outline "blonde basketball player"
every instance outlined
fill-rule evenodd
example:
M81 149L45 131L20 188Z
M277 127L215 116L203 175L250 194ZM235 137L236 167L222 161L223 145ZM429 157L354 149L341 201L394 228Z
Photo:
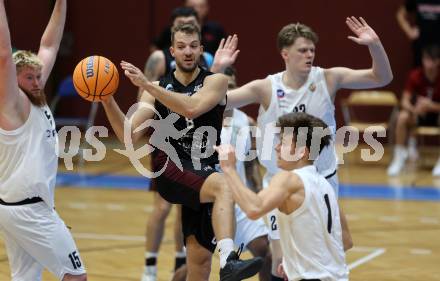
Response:
M285 25L278 34L278 47L285 64L285 70L262 79L254 80L235 90L228 92L228 108L240 107L252 103L260 104L259 115L257 121L263 136L265 136L265 131L273 127L278 117L289 112L305 112L320 118L326 122L334 135L336 128L334 100L337 91L342 88L359 89L381 87L389 83L392 79L392 72L387 55L378 36L363 18L350 17L346 19L346 24L355 35L347 37L358 44L367 46L370 52L372 63L371 68L358 70L342 67L335 67L326 69L313 66L316 45L318 38L311 28L303 24L298 23ZM337 162L334 145L329 145L321 154L315 163L319 172L326 177L338 195ZM261 138L257 144L259 152L259 159L267 171L264 180L263 187L267 186L270 180L278 170L275 157L276 153L272 150L274 143ZM235 61L236 53L235 44L231 44L216 54L212 71L220 71ZM280 250L277 242L279 235L275 215L270 213L268 217L272 226L270 236L273 246L273 264L272 271L274 275L273 280L283 280L276 276L277 262L280 258ZM352 244L345 217L341 215L346 250L350 248Z
M66 0L57 0L49 22L41 39L38 55L23 50L12 54L4 0L0 0L0 160L0 230L7 249L12 281L41 281L43 268L47 269L62 281L86 281L85 270L77 248L69 231L54 209L54 191L58 162L58 139L53 118L47 105L43 90L54 64L62 36L66 15Z
M273 176L267 188L256 194L247 188L243 183L236 169L235 150L230 146L222 146L218 148L220 163L232 192L235 200L243 211L252 219L257 219L276 209L280 233L280 239L283 254L281 275L290 281L305 280L335 280L339 281L348 280L348 271L345 261L345 256L342 238L342 232L336 195L331 185L317 170L310 157L314 142L313 137L320 139L318 151L331 144L331 136L317 133L319 129L324 129L328 126L320 119L304 113L290 113L280 117L277 124L281 129L281 141L275 148L277 155L277 165L281 170Z

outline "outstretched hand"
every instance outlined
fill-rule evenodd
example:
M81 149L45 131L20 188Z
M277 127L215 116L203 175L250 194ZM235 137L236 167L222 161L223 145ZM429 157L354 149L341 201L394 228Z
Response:
M225 172L229 169L235 169L236 165L236 161L235 150L233 146L229 144L223 144L219 146L214 146L214 149L218 152L218 156L221 168Z
M145 76L141 70L130 63L123 61L121 61L120 66L121 64L121 67L124 71L125 76L127 76L134 85L138 87L142 87L149 83L148 79Z
M355 17L351 16L353 17L347 17L346 22L347 25L350 29L356 36L348 36L349 39L361 45L368 45L366 46L379 42L379 38L377 34L375 32L367 23L361 16L359 20Z
M228 36L226 40L224 38L222 39L216 52L214 57L213 66L217 67L223 70L227 67L228 67L235 63L235 62L240 51L238 49L237 51L238 41L238 37L235 33L233 36Z

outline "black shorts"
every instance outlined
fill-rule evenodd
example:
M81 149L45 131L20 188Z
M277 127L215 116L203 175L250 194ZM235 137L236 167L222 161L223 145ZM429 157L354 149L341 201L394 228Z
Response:
M213 253L216 247L216 241L212 225L212 213L213 203L205 203L200 205L200 209L197 211L194 210L185 206L182 206L182 229L184 237L184 242L186 246L186 238L192 235L194 235L196 239L199 244Z
M183 170L181 171L175 163L170 160L166 163L168 158L166 154L162 152L157 152L153 160L153 171L158 172L166 165L165 170L158 177L154 179L157 190L162 197L169 202L175 204L180 204L198 211L200 208L200 190L206 179L213 173L217 172L215 166L201 164L200 169L195 169L191 160L185 159L180 159Z
M430 112L431 113L428 113L424 116L419 116L417 121L417 125L420 126L435 127L439 125L438 118L439 120L439 114Z
M206 179L212 174L217 172L214 166L201 164L201 169L194 169L192 161L185 159L181 159L183 172L170 159L166 165L167 160L166 154L159 152L154 156L153 163L153 171L159 171L166 163L165 169L161 175L154 179L157 192L166 200L172 204L182 204L182 229L185 243L187 237L194 235L199 244L210 251L214 252L216 244L212 223L212 213L213 203L200 203L200 190Z

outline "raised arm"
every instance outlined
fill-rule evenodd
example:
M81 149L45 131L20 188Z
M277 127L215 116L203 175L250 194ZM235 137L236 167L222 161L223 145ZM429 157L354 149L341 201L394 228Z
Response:
M154 98L146 92L143 92L136 106L137 107L132 116L127 117L121 110L116 102L112 96L110 98L102 102L105 111L109 121L114 131L120 142L125 142L124 133L124 126L125 122L130 122L131 128L131 137L133 144L137 142L146 132L148 128L145 128L136 132L134 131L138 128L145 122L150 119L153 119L155 114L154 109Z
M57 0L54 7L51 17L42 37L40 43L40 47L38 52L38 56L43 63L42 76L42 84L45 85L54 65L62 37L66 18L67 3L65 2L68 0Z
M0 124L2 124L3 114L7 115L14 110L18 103L19 94L19 90L17 80L15 64L13 63L12 56L12 50L10 36L6 14L5 9L4 0L0 0Z
M226 40L224 39L221 40L218 48L215 54L213 64L210 70L215 73L223 73L226 68L233 65L237 58L240 51L237 49L238 45L238 36L234 34L233 36L228 36Z
M228 91L227 96L227 109L238 108L253 103L262 104L266 109L269 104L271 96L271 83L269 79L259 79L250 82L234 90Z
M406 35L410 40L414 40L418 38L420 33L418 27L416 26L412 26L409 21L408 18L408 12L405 6L401 5L398 9L396 14L396 18L399 25Z
M273 177L268 188L264 189L257 194L252 191L244 185L236 170L235 162L235 152L231 145L224 145L215 148L219 154L220 164L223 172L224 172L228 185L231 189L235 201L246 214L251 219L255 220L272 210L278 207L295 192L302 188L302 183L298 176L289 172L280 172Z
M203 87L197 92L191 96L189 96L182 94L176 94L148 81L139 69L127 62L122 62L121 66L124 70L126 75L132 82L135 85L142 88L171 110L179 114L188 118L193 119L205 113L225 99L227 88L227 77L221 74L214 74L205 78Z
M349 36L348 38L358 44L368 46L372 60L372 66L368 69L354 70L349 68L341 67L330 68L325 70L325 74L330 93L335 93L339 88L360 89L381 87L391 82L393 76L390 64L386 53L381 43L379 38L375 32L362 17L359 20L354 17L346 19L346 24L356 36Z

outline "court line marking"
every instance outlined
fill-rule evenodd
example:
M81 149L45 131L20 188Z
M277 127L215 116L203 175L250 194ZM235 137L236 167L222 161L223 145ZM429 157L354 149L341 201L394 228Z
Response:
M73 236L80 239L102 240L126 241L145 241L145 236L136 236L126 235L108 234L88 233L73 233Z
M110 234L85 233L84 233L73 233L73 237L80 239L105 240L126 241L145 241L145 237L143 236L124 235ZM386 252L386 249L382 248L362 247L355 247L349 251L358 252L371 252L371 253L353 262L348 265L348 269L351 270L361 265L370 261Z
M361 247L357 247L350 250L353 251L364 252L369 251L374 248L373 252L353 262L348 265L348 269L351 270L361 265L370 261L386 252L386 249L384 248L375 248Z
M430 255L432 254L432 250L428 249L425 249L415 248L410 250L410 253L414 255Z

